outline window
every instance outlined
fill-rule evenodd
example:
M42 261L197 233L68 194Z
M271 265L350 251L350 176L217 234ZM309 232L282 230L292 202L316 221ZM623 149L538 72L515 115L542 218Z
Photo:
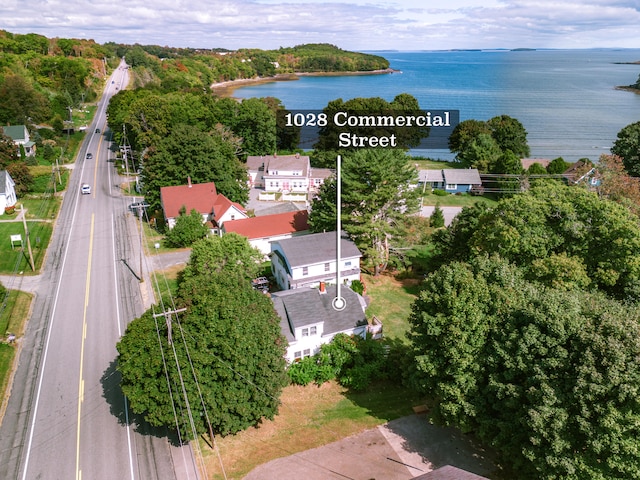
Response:
M330 263L325 263L324 266L324 271L326 272L330 271Z
M457 184L446 184L445 189L448 190L453 190L457 189Z
M316 326L312 326L311 328L310 326L310 335L316 335L317 333L317 328Z
M309 329L307 328L303 328L302 331L302 337L308 337L309 335Z
M303 275L308 275L308 267L304 266L306 267L303 267L302 272Z
M352 261L346 261L344 264L345 267L350 267L352 263L350 262Z
M312 355L311 354L310 349L305 349L303 352L303 357L307 357Z
M301 351L296 351L298 352L294 352L294 356L295 360L300 360L298 359L302 358L302 354Z

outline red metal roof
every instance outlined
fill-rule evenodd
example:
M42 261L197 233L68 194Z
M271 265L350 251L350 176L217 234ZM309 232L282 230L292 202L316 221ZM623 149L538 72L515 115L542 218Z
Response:
M308 220L308 213L305 209L300 211L289 212L228 221L224 222L224 232L233 232L251 239L263 238L291 233L301 232L309 229Z
M166 218L174 218L179 216L180 209L185 205L187 214L194 209L203 214L210 214L213 210L213 206L218 196L214 182L200 184L192 184L176 186L162 187L160 190L161 201Z

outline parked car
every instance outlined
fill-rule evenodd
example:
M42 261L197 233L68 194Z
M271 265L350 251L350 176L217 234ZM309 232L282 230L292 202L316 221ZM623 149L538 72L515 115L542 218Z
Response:
M81 189L81 193L84 194L91 194L91 187L90 185L85 183L86 184L82 184Z

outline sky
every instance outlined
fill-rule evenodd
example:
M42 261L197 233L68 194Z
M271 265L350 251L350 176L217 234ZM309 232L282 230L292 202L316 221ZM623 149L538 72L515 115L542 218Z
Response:
M201 48L250 48L275 49L309 43L329 43L347 50L427 50L515 48L640 48L640 0L538 0L439 0L355 0L349 1L291 0L0 0L0 28L13 33L36 33L49 37L92 39L101 44L107 42Z

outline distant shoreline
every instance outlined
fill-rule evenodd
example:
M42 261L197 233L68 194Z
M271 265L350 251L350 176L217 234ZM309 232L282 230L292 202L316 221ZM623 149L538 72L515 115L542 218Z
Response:
M215 83L210 85L210 89L216 94L221 97L233 97L234 90L240 87L251 85L256 85L282 81L294 81L306 76L350 76L373 75L379 75L395 73L401 73L401 71L390 68L378 70L366 71L338 72L298 72L286 74L280 74L269 77L257 77L249 79L241 79Z

